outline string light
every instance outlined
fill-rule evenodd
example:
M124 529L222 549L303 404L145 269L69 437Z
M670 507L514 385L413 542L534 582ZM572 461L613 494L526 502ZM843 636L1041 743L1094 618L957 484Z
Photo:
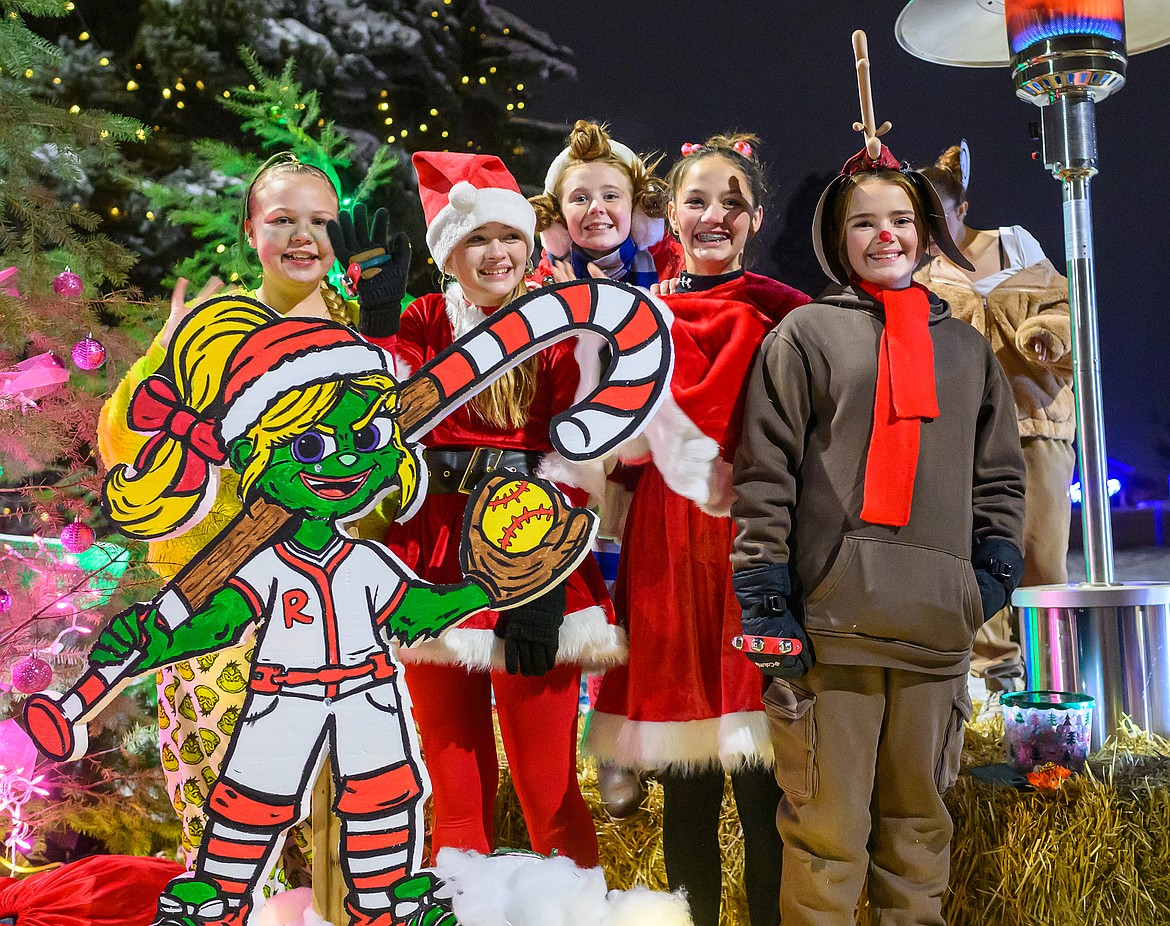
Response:
M133 80L129 80L126 85L126 90L131 92L139 89L139 85Z
M90 40L90 34L86 31L84 31L79 34L78 39L83 42Z
M428 131L428 127L426 123L422 123L421 125L420 123L419 129L422 133Z
M446 138L450 135L448 131L444 131L440 134L442 138Z
M34 70L30 68L25 70L24 75L26 79L31 79L34 75Z
M390 108L388 102L383 102L377 105L380 111L386 111Z
M525 107L525 103L521 101L516 104L517 109L522 109Z
M519 91L523 91L524 89L524 84L521 83L516 85L516 90Z
M429 111L431 116L433 116L437 117L438 113L437 109L433 108Z
M145 214L148 221L154 221L156 217L153 211L148 210Z
M461 77L461 83L464 84L468 84L469 82L469 77L465 75Z
M181 80L177 81L176 80L175 89L181 92L185 91L185 86Z
M103 67L108 66L110 63L109 57L103 57L99 59L99 65Z
M497 72L497 67L493 66L489 68L489 73L494 74Z
M226 246L222 243L217 245L215 249L216 253L224 253L226 250Z
M202 80L197 80L195 85L197 89L201 91L205 89L205 86Z
M170 88L162 88L162 94L163 98L168 100L171 98L172 92Z
M80 105L75 104L69 108L70 114L76 114L80 113Z
M184 102L180 100L176 104L176 108L182 110L185 106Z

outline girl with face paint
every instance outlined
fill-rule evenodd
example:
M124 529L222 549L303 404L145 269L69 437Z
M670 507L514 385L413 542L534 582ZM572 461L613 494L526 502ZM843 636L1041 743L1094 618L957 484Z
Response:
M357 317L357 304L344 299L325 280L335 260L326 225L338 218L339 199L332 182L324 172L287 152L271 156L252 177L241 202L239 230L240 251L255 250L262 269L261 283L251 295L284 316L326 318L352 325ZM183 823L182 845L188 861L193 862L205 829L205 783L219 773L231 730L243 704L245 690L241 673L247 670L247 643L161 669L159 685L162 767L172 802ZM133 462L147 439L126 426L126 413L132 396L142 380L159 369L178 324L224 285L213 277L192 301L186 301L187 281L181 278L175 286L169 319L144 356L132 366L102 410L98 433L99 449L106 467ZM178 537L152 541L147 557L149 565L165 580L169 580L240 511L235 473L225 469L209 513L199 525ZM309 848L309 831L305 826L292 834L301 849ZM278 870L276 877L296 886L298 875Z
M614 602L630 633L630 663L607 671L601 682L585 747L602 761L602 795L612 815L633 811L643 794L635 787L618 788L619 774L649 770L663 787L663 850L670 889L685 888L696 926L715 926L719 922L722 862L717 832L726 776L730 774L745 841L745 883L752 926L773 926L778 920L780 843L774 821L780 793L771 774L772 756L758 670L730 644L739 627L739 609L732 594L728 552L735 527L728 517L730 460L738 440L743 382L761 340L790 310L809 301L803 293L744 269L744 249L762 225L766 190L755 135L719 135L701 144L688 144L670 174L669 222L685 254L685 271L658 287L673 315L672 335L676 358L670 397L647 432L653 462L640 469L626 520Z

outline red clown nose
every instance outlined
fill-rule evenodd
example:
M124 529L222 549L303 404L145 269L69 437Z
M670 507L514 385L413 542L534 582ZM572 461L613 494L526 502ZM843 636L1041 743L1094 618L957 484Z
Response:
M888 230L882 230L879 235L879 242L884 243L890 243L894 241L894 235Z

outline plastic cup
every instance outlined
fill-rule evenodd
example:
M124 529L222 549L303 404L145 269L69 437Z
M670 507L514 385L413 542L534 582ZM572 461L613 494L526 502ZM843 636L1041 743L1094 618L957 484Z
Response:
M1025 773L1050 762L1079 773L1083 768L1090 748L1094 699L1090 695L1057 691L1024 691L1005 694L1001 698L1005 731L1004 739L1007 762L1018 772Z

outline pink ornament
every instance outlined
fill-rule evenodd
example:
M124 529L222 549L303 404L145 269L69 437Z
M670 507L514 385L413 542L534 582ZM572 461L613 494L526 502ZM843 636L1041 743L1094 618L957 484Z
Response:
M70 553L79 554L88 550L95 540L95 534L92 528L80 521L75 521L65 526L60 536L60 540L64 549Z
M72 350L72 358L75 365L79 368L86 371L93 371L98 369L105 363L106 353L104 346L97 340L88 336L75 344Z
M57 276L54 280L52 285L55 292L59 295L72 298L81 295L84 287L83 281L78 275L67 269Z
M0 614L3 614L10 610L12 603L12 598L10 593L4 588L0 588Z
M34 655L29 655L14 663L11 670L12 683L17 690L25 694L33 694L45 690L53 680L53 670L48 662Z
M0 771L25 775L31 775L36 763L38 755L37 748L23 728L12 718L0 722Z

